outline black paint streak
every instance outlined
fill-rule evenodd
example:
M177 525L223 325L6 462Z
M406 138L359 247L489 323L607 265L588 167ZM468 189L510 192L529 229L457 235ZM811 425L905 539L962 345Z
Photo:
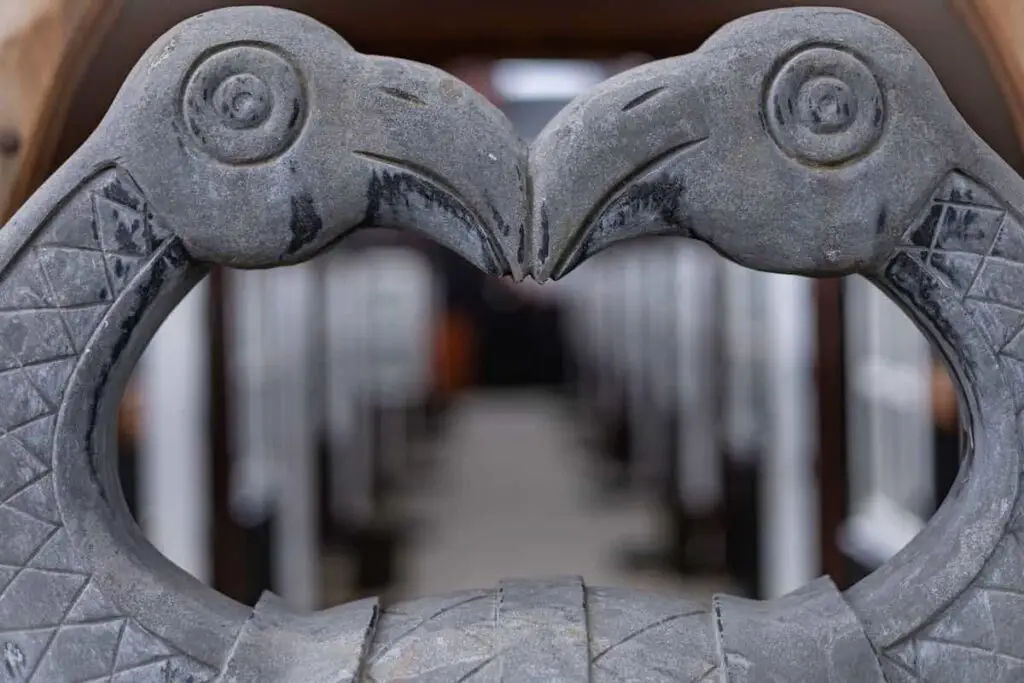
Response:
M949 311L949 288L927 268L906 253L898 253L887 265L885 272L887 284L899 295L898 299L919 318L924 318L935 335L946 344L938 344L938 349L945 355L947 349L969 349L971 344ZM955 375L960 386L978 387L978 370L974 357L969 354L958 354L956 358L947 358L947 365ZM974 449L965 448L961 473L948 496L958 497L969 480L970 464L974 457ZM973 446L972 420L965 421L969 444ZM968 277L957 277L958 282L969 281ZM976 325L964 311L967 321ZM963 291L957 291L956 295L964 295Z
M399 176L408 177L410 183L418 186L423 184L422 193L416 192L429 201L437 203L454 215L463 216L475 220L482 225L480 218L469 209L469 203L463 199L458 191L444 178L436 172L424 166L409 161L367 151L357 150L352 153L373 162L393 167L391 171L386 169L382 175L397 177Z
M115 176L111 181L103 186L102 191L103 195L109 200L122 205L136 211L140 209L141 202L138 197L125 188L121 180Z
M688 231L690 226L683 221L680 214L681 198L677 196L674 200L670 197L672 192L682 192L684 187L681 179L657 173L658 169L664 169L681 154L709 139L702 137L673 146L641 165L610 188L594 207L571 238L553 272L556 278L578 259L586 255L592 246L593 232L597 226L604 228L624 224L627 218L635 215L639 211L657 214L667 225L676 227L682 231ZM651 176L651 180L639 181L647 176Z
M487 269L497 273L507 273L510 269L499 247L490 240L486 223L447 181L430 169L405 161L370 152L356 150L353 154L390 168L375 169L367 188L367 207L361 226L380 226L387 222L387 209L412 209L411 198L418 197L428 206L434 206L463 224L484 246L483 252Z
M626 112L650 100L665 90L667 86L660 86L647 91L626 103L623 107L621 111Z
M4 644L9 646L14 649L9 653L14 656L5 656L5 669L10 680L14 680L20 678L24 675L25 659L24 653L15 644Z
M913 230L907 237L912 244L916 246L930 248L933 242L941 218L943 213L944 207L939 204L933 204L923 222Z
M119 359L131 340L133 333L150 307L154 304L166 284L188 261L188 255L180 242L175 242L153 259L151 266L140 275L139 281L131 288L130 293L133 297L131 308L127 311L120 323L118 336L113 342L110 355L105 359L98 371L98 377L90 402L90 412L85 440L89 456L87 464L91 476L95 482L100 483L100 477L95 460L96 450L94 443L95 431L99 426L98 411L111 374ZM110 502L103 486L99 484L98 489L101 497L106 503Z
M512 226L506 222L501 214L488 197L486 201L488 208L490 211L495 225L503 236L507 237L511 235Z
M382 93L401 100L426 107L427 103L423 99L413 94L395 87L383 86L379 88Z
M119 249L127 252L139 252L140 248L136 241L136 236L141 236L145 241L144 228L142 221L138 218L133 218L130 224L124 220L118 220L114 235L114 239L116 244ZM148 245L143 245L144 250Z
M298 98L294 98L292 105L292 112L287 127L289 130L295 127L295 126L298 121L301 111L301 104Z
M993 236L987 234L989 226L983 222L979 222L980 212L968 207L961 207L947 206L945 211L940 234L936 242L937 247L956 250L977 251L984 251Z
M874 116L873 125L877 128L881 126L884 114L884 109L881 103L876 103L875 115Z
M692 233L692 225L683 217L682 200L686 189L682 178L664 175L631 185L612 202L599 217L598 222L600 229L592 232L583 246L581 255L589 256L596 250L595 239L604 237L629 223L638 216L656 216L669 230L668 234L679 234L686 235Z
M445 213L468 225L473 222L473 217L466 207L447 193L430 182L412 173L393 172L389 170L375 171L367 188L367 199L368 203L363 223L367 225L380 225L386 207L400 207L411 208L410 197L417 196L429 205L435 205Z
M720 642L724 636L724 620L721 605L718 599L713 599L712 606L716 631L716 639Z
M550 227L548 211L547 212L546 203L543 203L540 210L541 217L540 232L540 242L537 253L538 259L540 263L544 263L547 259L550 253Z
M525 225L520 225L518 239L517 260L520 265L525 264L526 252L526 236Z
M954 183L950 191L950 201L957 203L975 204L976 203L973 190L970 186L960 187L958 184Z
M880 211L876 223L876 234L880 235L885 233L888 218L887 213L887 207L883 206Z
M291 196L291 215L289 227L292 237L287 248L286 255L292 255L315 240L317 236L323 229L323 222L312 197L307 192Z

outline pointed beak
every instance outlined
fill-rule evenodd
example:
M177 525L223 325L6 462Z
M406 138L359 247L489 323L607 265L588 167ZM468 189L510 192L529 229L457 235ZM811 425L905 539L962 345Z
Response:
M534 277L539 281L561 278L588 257L620 241L648 234L690 235L690 218L686 205L688 178L694 167L686 157L695 155L709 135L700 99L686 95L690 87L679 75L684 57L654 63L628 73L628 78L615 77L566 108L544 129L532 147L530 161L534 179L531 241Z
M500 111L472 88L442 71L416 63L384 57L370 57L362 105L364 110L359 131L350 132L348 149L370 171L366 189L367 210L362 224L410 229L422 233L459 254L489 274L523 278L527 215L527 154L525 146Z

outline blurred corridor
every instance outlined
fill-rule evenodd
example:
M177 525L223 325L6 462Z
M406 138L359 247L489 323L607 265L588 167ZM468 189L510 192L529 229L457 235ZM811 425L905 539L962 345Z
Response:
M705 580L656 571L640 573L627 569L619 552L623 545L653 543L661 521L658 509L642 499L605 499L589 465L596 456L586 448L586 435L563 398L548 391L477 391L462 397L454 408L448 434L432 447L445 456L437 472L431 474L424 490L406 494L401 502L418 531L408 550L402 577L393 593L405 598L456 591L468 586L490 586L506 576L584 575L593 585L630 586L706 599L712 591L729 588L726 580L712 576Z

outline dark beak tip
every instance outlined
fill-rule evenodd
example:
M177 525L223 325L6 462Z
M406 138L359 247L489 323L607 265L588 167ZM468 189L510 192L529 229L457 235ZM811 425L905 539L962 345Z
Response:
M549 281L549 277L542 273L530 273L529 275L519 279L518 281L523 281L527 279L527 277L533 281L538 284L544 284Z
M527 268L522 264L511 262L508 269L504 272L498 273L498 277L507 277L516 283L522 283L530 274Z
M539 284L556 281L560 280L563 276L571 267L567 269L559 266L557 255L554 255L542 261L538 261L535 266L529 273L530 277Z

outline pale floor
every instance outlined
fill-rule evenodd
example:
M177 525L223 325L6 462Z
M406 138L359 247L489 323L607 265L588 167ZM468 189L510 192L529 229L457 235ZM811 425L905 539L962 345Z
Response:
M494 585L502 578L582 575L590 585L630 586L707 600L713 591L730 590L724 581L689 581L666 575L639 575L620 567L616 551L623 544L642 544L659 533L656 511L640 502L610 501L597 496L591 475L595 456L587 451L577 422L571 418L567 404L553 396L535 392L497 392L472 394L459 401L439 448L439 470L413 494L406 495L402 504L418 522L413 544L408 549L403 582L389 598L398 599Z

